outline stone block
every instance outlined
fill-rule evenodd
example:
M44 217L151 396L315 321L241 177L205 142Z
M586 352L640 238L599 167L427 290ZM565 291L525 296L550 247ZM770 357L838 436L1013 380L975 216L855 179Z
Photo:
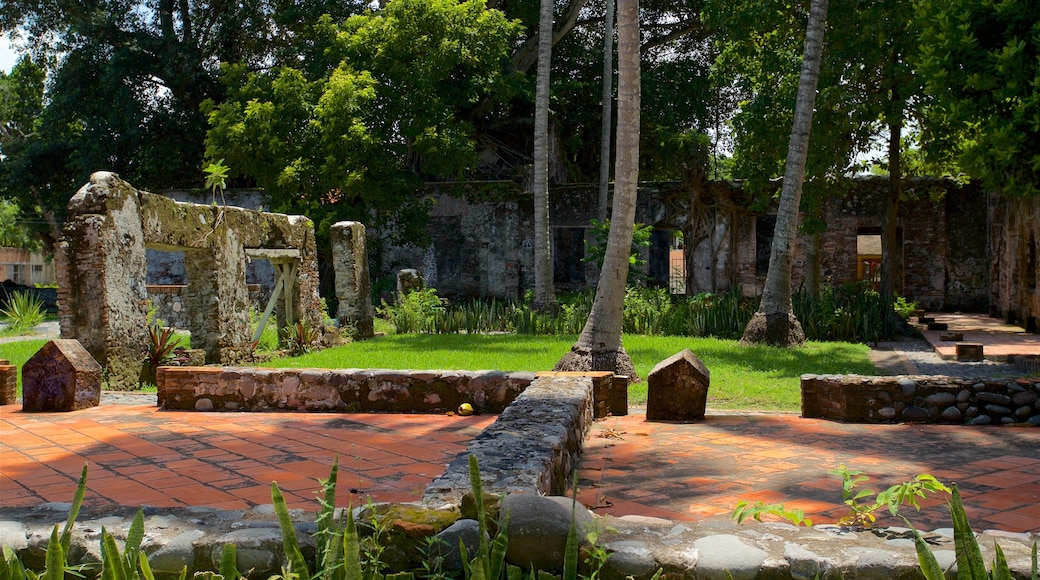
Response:
M933 317L923 316L919 316L918 319L918 323L921 324L930 324L935 322L935 318Z
M944 331L948 330L948 323L933 322L927 324L927 329L931 331Z
M647 420L691 420L704 418L706 405L707 393L710 383L710 373L702 361L687 349L657 364L648 377Z
M979 343L965 342L956 343L956 360L961 361L980 361L984 359L984 351L983 344Z
M958 342L964 340L964 336L962 332L954 332L944 332L940 334L940 341L951 341Z
M0 405L15 404L17 396L17 374L18 370L17 366L11 365L5 360L0 361Z
M25 363L22 370L23 384L23 412L51 411L70 411L83 409L99 405L100 401L102 368L77 340L60 339L49 341Z

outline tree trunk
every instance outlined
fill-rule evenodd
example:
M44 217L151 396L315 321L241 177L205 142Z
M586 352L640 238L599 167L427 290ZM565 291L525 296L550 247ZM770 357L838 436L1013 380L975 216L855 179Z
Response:
M624 350L622 344L623 309L633 232L638 178L640 90L639 9L638 0L619 0L618 5L618 123L615 169L615 187L612 206L612 216L604 260L591 313L578 340L570 352L557 363L553 370L570 371L603 370L630 377L630 383L638 380L630 358Z
M889 131L888 157L889 165L889 190L884 199L882 218L882 251L880 292L883 310L892 323L896 323L893 306L896 288L896 263L901 253L898 242L898 212L902 191L901 136L903 125L903 112L904 104L899 94L899 89L894 78L891 90L891 106L888 119ZM898 55L892 59L898 61Z
M798 224L798 215L822 53L828 0L812 0L793 122L780 201L772 244L769 266L760 306L744 331L741 342L745 344L763 343L783 347L796 346L804 343L804 332L793 311L792 300L792 259Z
M550 80L550 69L552 45L553 0L541 0L535 117L533 194L534 200L534 242L535 298L533 306L536 310L543 311L551 310L555 307L549 214L548 175L549 142L548 127Z
M614 23L614 0L605 0L604 53L603 74L602 111L599 187L599 200L598 217L601 222L607 218L607 208L609 197L609 187L612 133L613 87L613 51Z

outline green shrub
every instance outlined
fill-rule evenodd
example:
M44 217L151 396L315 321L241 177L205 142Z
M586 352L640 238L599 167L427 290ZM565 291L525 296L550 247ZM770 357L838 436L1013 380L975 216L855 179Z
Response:
M399 334L422 333L434 332L436 327L435 320L438 315L442 315L445 311L444 301L438 296L435 288L427 287L410 292L402 297L395 304L388 304L384 301L379 313L392 323Z
M6 309L0 309L0 312L16 332L21 333L32 329L43 321L45 317L43 302L34 294L26 292L14 292L8 298L8 303Z

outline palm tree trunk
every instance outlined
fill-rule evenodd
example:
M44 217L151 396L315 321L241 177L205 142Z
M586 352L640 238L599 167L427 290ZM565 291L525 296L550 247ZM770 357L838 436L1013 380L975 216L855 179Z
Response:
M549 214L548 173L549 140L548 125L553 19L553 0L541 0L540 11L535 118L533 195L534 199L534 248L535 292L534 309L541 311L552 310L555 306Z
M604 52L603 75L602 110L599 188L599 200L598 217L601 221L607 219L607 206L609 198L609 187L612 133L613 86L614 0L605 0Z
M630 358L622 347L623 309L632 240L638 179L640 90L639 0L618 0L618 123L615 168L615 187L612 206L612 216L604 260L591 313L578 340L570 352L557 363L553 370L581 371L592 370L610 371L630 377L630 381L638 380Z
M764 343L784 347L801 345L805 339L803 330L793 311L792 300L792 271L793 253L798 223L798 215L823 46L828 0L812 0L793 122L780 201L772 244L769 266L760 306L746 328L741 341L746 344Z

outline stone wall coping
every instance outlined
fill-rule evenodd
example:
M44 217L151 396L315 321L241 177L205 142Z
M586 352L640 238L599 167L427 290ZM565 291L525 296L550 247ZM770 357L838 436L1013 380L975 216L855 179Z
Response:
M857 423L888 423L901 422L981 425L1028 424L1040 426L1040 378L967 378L938 375L910 375L880 376L803 374L801 378L802 417L818 418Z

